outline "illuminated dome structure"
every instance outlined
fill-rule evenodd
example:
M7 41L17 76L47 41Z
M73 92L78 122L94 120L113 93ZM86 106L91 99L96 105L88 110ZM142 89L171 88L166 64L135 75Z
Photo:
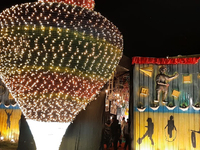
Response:
M37 149L42 149L43 144L46 149L56 150L60 143L58 142L57 146L47 148L43 141L36 139L41 138L41 133L44 132L49 135L47 126L56 132L61 131L60 140L70 122L72 122L78 113L88 105L94 99L104 85L109 79L114 71L122 55L123 45L123 41L122 36L117 27L99 13L92 10L94 6L94 0L77 0L75 3L74 0L49 0L40 0L39 2L35 2L16 5L3 11L0 15L0 25L1 29L0 34L0 76L3 81L19 105L28 122L36 143ZM52 142L47 141L48 145ZM38 141L42 142L41 146ZM39 127L41 131L37 131ZM50 133L52 136L54 133Z

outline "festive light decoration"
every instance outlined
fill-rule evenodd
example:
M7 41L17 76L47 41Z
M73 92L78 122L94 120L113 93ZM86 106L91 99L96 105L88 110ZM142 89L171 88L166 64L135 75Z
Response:
M72 122L78 113L88 105L95 97L113 73L122 55L123 43L122 35L113 24L99 13L88 9L93 7L93 0L85 0L74 2L73 5L58 1L48 2L42 1L17 5L3 11L0 15L0 25L1 29L0 34L0 76L3 82L5 83L12 95L18 103L23 113L28 120L32 120L44 122L61 122L65 123ZM76 6L77 3L87 8ZM73 1L65 0L69 3ZM31 122L30 126L33 126Z
M94 4L95 6L94 0L39 0L39 2L61 2L69 4L75 5L89 9L93 10L94 8Z
M13 96L18 102L26 118L42 121L71 122L82 108L85 108L87 104L92 100L112 74L116 67L122 54L122 37L116 27L105 18L98 13L89 11L83 8L69 5L62 3L46 3L36 2L17 5L3 11L0 16L1 26L1 73L3 81L10 90Z

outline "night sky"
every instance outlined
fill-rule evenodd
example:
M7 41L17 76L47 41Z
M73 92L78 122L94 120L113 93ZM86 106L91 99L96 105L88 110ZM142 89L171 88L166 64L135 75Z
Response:
M124 40L124 54L129 57L137 56L154 57L161 57L183 55L200 54L200 1L196 0L96 0L95 11L99 12L106 17L117 26L122 33ZM27 2L33 2L38 0L5 0L0 6L0 11L13 5L22 3Z

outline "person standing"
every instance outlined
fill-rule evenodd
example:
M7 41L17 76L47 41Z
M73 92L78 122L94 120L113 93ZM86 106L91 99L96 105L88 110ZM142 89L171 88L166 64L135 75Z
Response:
M111 131L110 127L111 125L111 121L109 120L105 123L104 130L104 144L106 144L108 150L110 148L112 143L111 140Z
M119 120L117 120L118 125L117 132L117 139L119 142L119 147L121 147L122 140L121 137L121 125L119 124Z
M111 129L112 137L113 142L114 150L117 150L118 136L118 123L116 118L115 115L112 119Z
M129 144L129 129L128 131L129 127L129 124L128 126L129 122L129 119L127 119L127 121L125 125L123 130L125 141L125 143L124 150L126 150L126 149Z
M125 118L124 116L121 122L121 126L122 136L123 139L124 132L123 134L124 127L126 124Z

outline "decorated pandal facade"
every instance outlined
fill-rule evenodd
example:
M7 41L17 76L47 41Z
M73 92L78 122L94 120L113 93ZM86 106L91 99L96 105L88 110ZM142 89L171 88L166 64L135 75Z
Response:
M2 82L1 80L0 83L0 143L7 141L5 142L17 143L19 138L20 127L21 119L21 111L19 107L12 96L9 92L8 90Z
M133 141L131 149L138 150L200 150L200 144L200 99L199 95L200 91L200 58L198 54L195 56L166 58L133 57L132 61L133 73L133 107L134 105L133 114L133 123L131 129L132 131Z

